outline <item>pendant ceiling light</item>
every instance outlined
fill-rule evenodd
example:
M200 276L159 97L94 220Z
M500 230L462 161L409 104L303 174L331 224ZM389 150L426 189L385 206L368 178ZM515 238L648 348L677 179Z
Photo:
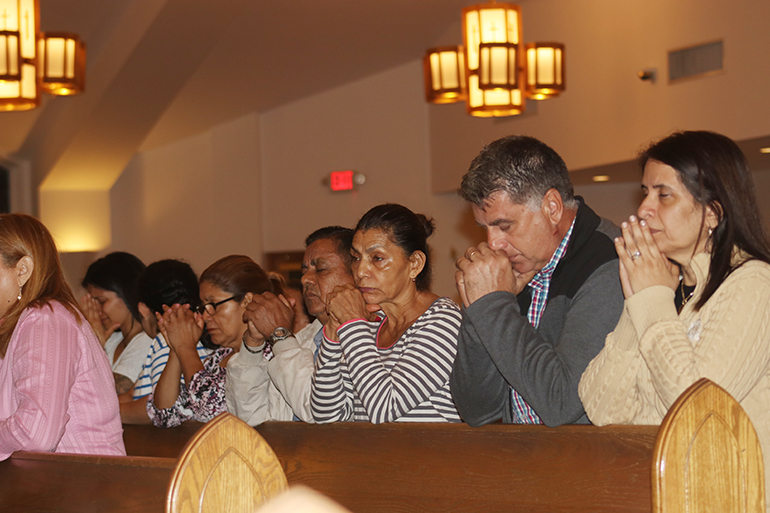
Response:
M43 89L50 94L63 96L77 94L84 90L85 82L85 59L86 55L85 44L81 42L77 34L47 32L42 34L39 43L39 61L38 73L41 79Z
M522 22L521 9L518 5L493 2L466 7L462 12L464 46L442 48L429 50L426 54L424 62L427 101L433 103L449 103L465 100L468 113L478 117L507 116L521 114L525 109L525 99L546 99L559 95L564 89L564 45L557 43L530 43L525 46L522 42ZM458 87L455 82L458 78L461 82ZM450 57L448 52L454 52L454 57Z
M453 47L440 47L427 50L424 65L426 96L429 102L438 104L445 103L452 103L466 99L466 87L464 54L462 45Z
M51 45L45 36L39 32L39 0L0 0L0 110L9 111L18 111L32 109L40 104L41 90L57 95L78 93L83 90L85 66L85 47L76 34L49 34Z
M466 49L466 68L468 79L468 91L467 110L469 114L482 117L515 115L523 112L524 108L521 86L522 69L519 65L520 60L521 10L517 5L492 3L472 6L463 9L462 14L464 44Z
M559 95L564 89L564 45L557 43L528 43L526 47L527 79L526 89L528 97L538 100L551 98Z
M0 110L12 111L32 109L41 103L36 70L36 41L39 23L39 12L37 0L0 0Z

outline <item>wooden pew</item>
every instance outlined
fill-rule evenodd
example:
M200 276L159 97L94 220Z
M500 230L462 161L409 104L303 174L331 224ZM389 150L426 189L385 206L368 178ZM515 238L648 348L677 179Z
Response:
M256 428L274 450L283 466L290 484L304 484L327 495L354 512L503 511L549 512L565 508L577 512L651 512L651 471L653 447L658 428L654 426L564 426L556 429L538 426L494 425L475 428L462 424L391 424L339 423L328 425L309 425L297 422L270 422ZM161 435L151 426L125 426L128 454L177 456L198 426L189 425L180 430L165 430ZM156 443L149 442L153 434L160 437Z
M163 429L150 425L123 425L124 432L123 436L128 456L137 456L178 458L187 443L204 424L196 421L188 421L177 427L169 429Z
M290 484L300 483L322 492L354 512L505 511L550 512L560 510L595 512L649 512L651 508L650 468L657 426L617 426L606 428L587 426L568 426L552 429L541 426L492 425L474 429L465 425L352 424L346 423L322 426L304 426L298 423L269 423L257 428L281 460Z
M157 513L163 512L167 488L176 460L171 458L95 456L29 452L15 452L10 459L0 462L0 511L13 512L99 513L103 512L136 513L150 512Z
M730 429L711 430L705 443L706 465L699 465L699 473L715 462L717 475L723 475L723 458L713 461L710 447L726 442L729 450L732 436L742 437L750 420L736 415L737 403L730 397L697 401L704 384L699 381L676 402L659 433L658 426L565 426L553 429L542 426L491 425L476 429L463 424L393 424L339 423L328 425L310 425L297 422L270 422L256 428L276 453L290 484L302 484L323 493L355 513L380 512L490 512L503 511L552 512L650 512L652 508L651 472L657 436L659 471L676 467L675 474L682 474L680 451L692 453L691 437L700 437L704 417L737 418L739 422L719 421ZM36 453L15 453L11 459L0 463L0 511L163 511L171 471L188 440L202 427L193 423L165 431L149 426L123 426L128 457L107 457ZM764 512L759 443L754 439L753 465L757 467L756 490L752 492L760 511ZM711 494L710 484L714 476L697 480L696 485ZM675 440L672 451L662 451L668 440Z
M558 510L602 512L649 512L651 508L650 468L657 426L566 426L554 429L538 426L491 425L480 428L442 424L393 424L379 425L343 423L317 426L294 422L270 422L256 428L274 449L286 472L290 484L304 484L327 495L355 513L377 512L478 511L551 511ZM128 458L20 452L0 464L0 510L5 511L39 511L82 512L101 511L162 512L168 484L177 457L201 424L189 424L168 431L146 426L124 426ZM136 454L163 456L145 458Z

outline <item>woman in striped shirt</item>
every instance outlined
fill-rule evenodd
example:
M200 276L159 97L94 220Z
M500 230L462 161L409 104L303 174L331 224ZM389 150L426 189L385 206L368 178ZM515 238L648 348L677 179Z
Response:
M311 400L314 417L317 422L351 421L390 422L459 422L460 418L452 400L448 382L455 356L461 316L458 306L449 298L440 298L429 291L431 268L427 239L434 230L433 222L401 205L387 204L375 207L365 214L356 227L352 248L354 285L336 288L326 297L330 322L324 329L324 338L317 358Z

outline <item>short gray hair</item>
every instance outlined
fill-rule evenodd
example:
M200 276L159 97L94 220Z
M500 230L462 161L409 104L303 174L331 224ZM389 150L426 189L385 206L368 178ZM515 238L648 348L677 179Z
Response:
M483 207L485 202L494 192L506 192L514 203L532 205L541 200L549 189L555 189L560 195L565 206L569 208L576 208L578 203L574 196L574 189L565 163L553 149L537 139L526 136L508 136L488 144L471 163L469 170L463 178L459 192L463 198L479 207Z

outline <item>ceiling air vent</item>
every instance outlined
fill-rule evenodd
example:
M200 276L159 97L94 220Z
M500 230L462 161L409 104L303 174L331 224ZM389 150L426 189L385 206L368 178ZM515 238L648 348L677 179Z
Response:
M669 81L672 82L687 78L702 76L718 72L723 70L723 41L719 41L672 51L668 52Z

